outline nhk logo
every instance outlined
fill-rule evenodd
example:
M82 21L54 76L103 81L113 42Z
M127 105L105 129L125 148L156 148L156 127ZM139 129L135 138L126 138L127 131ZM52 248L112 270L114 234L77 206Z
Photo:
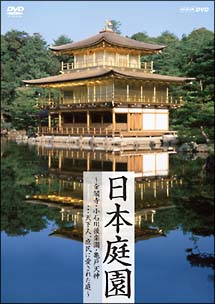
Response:
M7 9L7 14L8 16L12 16L19 17L23 15L24 11L24 7L22 6L8 6Z

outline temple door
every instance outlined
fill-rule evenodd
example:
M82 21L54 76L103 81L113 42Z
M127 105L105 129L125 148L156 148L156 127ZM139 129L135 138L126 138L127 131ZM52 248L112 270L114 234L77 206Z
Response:
M128 157L128 171L133 171L137 173L142 173L143 169L143 166L142 155L132 155Z
M131 113L130 116L130 130L142 130L142 114L138 113Z

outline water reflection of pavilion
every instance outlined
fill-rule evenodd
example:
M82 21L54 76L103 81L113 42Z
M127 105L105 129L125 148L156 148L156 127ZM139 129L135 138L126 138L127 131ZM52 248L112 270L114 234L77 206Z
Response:
M55 230L48 236L53 236L60 237L82 241L83 233L83 214L82 210L77 210L65 208L61 208L60 212L61 214L61 220L67 222L71 221L74 224L70 227L62 227ZM146 227L142 227L143 220L149 224L154 222L154 215L157 211L153 209L149 209L147 210L142 210L135 213L135 237L136 241L140 240L149 239L154 237L158 237L165 236L162 230L157 227L150 227L150 225Z
M61 219L61 223L60 227L51 232L48 236L54 236L78 241L82 241L83 237L83 209L73 208L73 206L64 206L60 203L57 204L43 201L33 200L28 200L29 203L46 205L51 208L55 208L59 209L60 219ZM171 206L167 207L162 207L155 209L143 209L135 212L135 237L136 241L141 240L145 240L156 237L160 237L165 236L164 232L158 227L152 227L149 225L154 223L154 216L157 210L165 208L171 208Z
M152 227L157 210L174 207L171 201L171 189L177 184L181 184L182 180L169 174L169 152L160 150L153 150L141 152L123 153L107 153L96 151L89 151L53 149L38 146L38 155L43 159L43 163L46 168L46 173L36 176L36 184L46 184L48 189L47 193L35 195L28 198L31 203L41 204L59 209L59 218L62 224L61 226L49 235L79 240L81 241L83 232L82 214L83 201L82 197L83 189L83 171L127 171L135 171L135 230L136 240L160 236L164 235L162 231L155 225Z
M63 175L82 176L83 171L135 171L135 177L160 176L164 176L168 175L169 165L169 152L165 152L161 150L152 150L141 152L136 152L129 153L125 152L117 153L106 153L98 151L92 151L61 149L50 149L43 146L37 146L38 155L45 157L47 160L48 169L56 174Z
M52 192L52 187L56 180L58 181L58 187L57 191L62 200L66 200L67 194L76 199L82 199L83 185L82 186L83 171L135 171L136 201L146 201L151 199L151 195L155 200L159 194L159 200L166 200L166 197L169 197L169 193L174 184L182 183L182 180L174 176L169 176L169 152L165 152L161 150L153 150L141 152L123 153L107 153L95 151L66 150L60 149L50 149L43 146L38 146L38 155L44 159L47 167L47 174L38 176L36 178L37 183L46 183L48 186L48 193Z

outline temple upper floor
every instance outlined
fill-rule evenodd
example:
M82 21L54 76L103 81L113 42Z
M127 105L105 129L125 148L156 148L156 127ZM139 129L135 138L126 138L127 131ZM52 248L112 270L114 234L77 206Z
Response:
M112 31L112 29L107 26L110 22L106 24L106 28L101 31L96 35L80 41L58 46L50 46L50 49L57 55L65 55L72 56L74 60L72 63L62 63L61 68L61 73L69 72L74 69L82 69L86 68L89 69L93 67L111 67L139 69L143 68L145 72L152 73L153 71L153 63L141 63L141 56L159 53L165 48L165 46L146 43L122 36Z
M149 73L154 73L153 66L153 62L141 62L140 54L136 54L131 52L127 54L123 54L118 51L104 49L102 50L89 50L81 54L74 55L74 60L72 63L68 63L62 62L61 67L60 73L68 73L76 69L85 69L85 68L89 69L94 67L98 68L113 67L129 69L140 69L144 72Z

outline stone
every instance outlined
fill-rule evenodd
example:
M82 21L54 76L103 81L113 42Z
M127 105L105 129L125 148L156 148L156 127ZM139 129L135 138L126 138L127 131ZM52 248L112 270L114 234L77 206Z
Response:
M178 149L179 152L192 152L193 151L193 147L191 143L185 143L181 145Z
M209 152L209 146L206 144L199 144L198 146L197 144L196 151L197 152L201 152L199 153L204 152Z

